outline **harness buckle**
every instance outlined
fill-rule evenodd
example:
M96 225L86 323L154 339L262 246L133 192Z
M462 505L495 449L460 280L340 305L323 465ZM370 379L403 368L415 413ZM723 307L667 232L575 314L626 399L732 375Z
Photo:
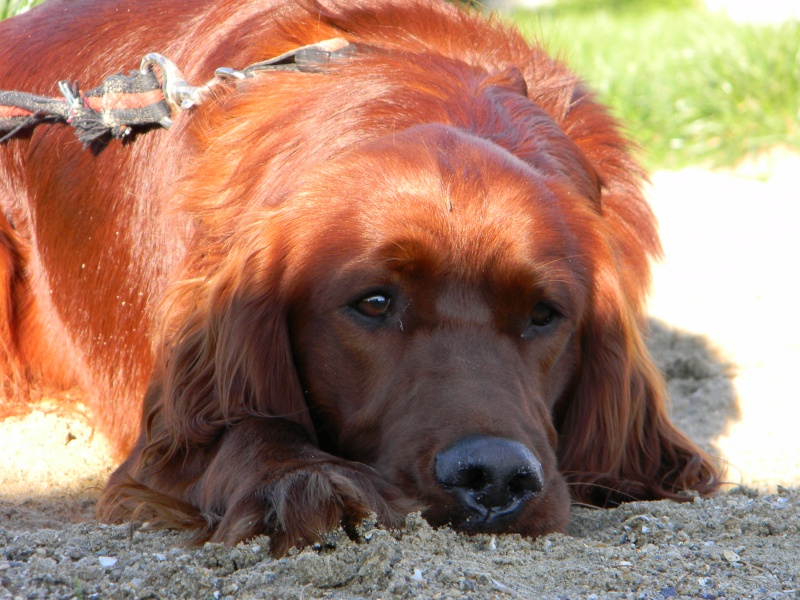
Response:
M197 104L201 103L208 90L208 84L201 86L194 86L190 84L177 66L162 54L156 53L149 53L142 59L140 70L145 72L155 66L160 69L162 78L162 93L174 111L188 109ZM166 117L159 122L163 127L168 128L172 125L172 119Z
M156 67L160 70L163 95L173 112L185 110L202 103L206 98L212 86L216 85L225 80L242 80L250 78L258 71L281 70L288 70L304 72L321 72L326 64L336 60L347 58L355 53L355 46L341 38L333 38L328 40L294 49L271 59L253 64L241 70L224 67L216 69L214 78L201 86L192 86L177 66L170 60L160 53L149 53L141 60L140 71L146 73ZM174 122L170 117L164 117L158 123L168 129Z
M215 70L215 77L223 79L227 79L242 80L248 78L248 75L243 71L227 67L220 67Z

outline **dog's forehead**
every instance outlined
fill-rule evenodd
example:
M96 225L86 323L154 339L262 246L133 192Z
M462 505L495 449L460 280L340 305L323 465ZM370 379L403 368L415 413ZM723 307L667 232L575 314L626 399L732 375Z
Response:
M446 251L451 258L483 270L505 264L551 261L577 251L577 242L572 231L561 194L564 188L550 185L552 176L537 170L491 142L444 128L408 141L416 153L403 146L395 147L399 152L398 161L407 161L399 171L390 171L370 189L370 209L360 212L365 231L387 245L386 251L397 259L408 256L407 248L402 247L403 238L419 251L426 246L435 248L438 255Z
M512 274L515 283L535 272L538 278L558 279L572 268L568 258L580 254L579 242L571 225L559 186L551 186L552 174L543 173L493 143L446 126L431 125L371 142L317 172L302 189L303 231L298 232L312 243L301 245L318 257L336 257L337 262L376 264L393 272L466 282L485 282L499 274Z
M378 227L394 232L405 223L413 227L416 223L444 228L451 238L462 228L473 239L478 230L496 227L504 231L515 222L520 232L530 220L541 222L543 228L562 219L562 207L548 183L559 174L543 172L493 142L449 126L438 124L427 124L369 142L347 154L326 177L325 189L317 200L338 202L362 216L364 228Z

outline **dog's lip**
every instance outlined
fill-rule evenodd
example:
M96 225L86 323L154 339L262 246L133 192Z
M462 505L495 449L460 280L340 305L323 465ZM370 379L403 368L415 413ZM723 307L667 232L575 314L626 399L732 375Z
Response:
M465 521L465 524L478 521L477 528L482 528L494 526L500 523L504 523L514 521L525 505L537 495L531 491L509 500L501 506L491 507L486 507L475 502L469 502L468 507L474 511Z
M514 500L510 500L500 507L488 508L478 505L465 508L455 499L455 495L451 495L452 501L446 503L431 501L426 502L427 508L422 511L422 516L434 526L448 525L454 529L471 533L476 533L513 530L513 525L524 511L524 507L534 501L540 495L530 492Z

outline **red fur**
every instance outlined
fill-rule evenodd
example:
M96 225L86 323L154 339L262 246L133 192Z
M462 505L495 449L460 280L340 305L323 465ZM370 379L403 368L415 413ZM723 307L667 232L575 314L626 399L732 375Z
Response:
M478 529L536 535L565 528L569 498L602 506L630 499L676 498L689 489L708 495L718 488L718 468L668 421L664 385L642 342L650 260L661 253L654 219L639 190L643 176L613 121L572 73L513 31L434 0L327 3L274 1L54 0L0 24L0 88L51 94L56 80L78 80L86 90L155 49L182 66L190 82L205 82L219 66L243 67L303 45L339 36L360 45L356 56L317 73L265 72L178 116L173 127L83 149L67 125L39 125L0 146L0 375L8 397L25 395L29 384L82 385L97 424L126 458L105 489L98 513L104 519L147 518L157 524L198 530L195 538L232 542L266 531L276 552L312 542L339 523L351 528L371 511L393 526L410 510L422 509L430 522L474 529L432 472L436 455L458 440L477 435L505 438L529 447L544 469L543 489L512 520ZM359 299L378 293L392 297L387 316L370 319L353 308ZM531 311L542 303L557 310L553 325L530 328Z

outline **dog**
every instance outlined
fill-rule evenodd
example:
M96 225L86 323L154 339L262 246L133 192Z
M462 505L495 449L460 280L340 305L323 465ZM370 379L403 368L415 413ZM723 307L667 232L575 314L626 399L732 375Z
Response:
M52 0L0 24L0 88L54 98L56 81L65 81L58 115L4 106L8 131L0 148L0 373L8 403L40 387L82 387L94 422L124 459L102 492L97 515L106 521L145 519L156 526L194 530L192 540L231 543L268 533L275 554L316 542L339 525L353 535L359 522L373 512L386 527L400 526L406 513L419 510L431 524L469 532L516 532L533 537L566 529L571 501L604 507L635 499L683 499L717 492L721 474L714 461L674 427L667 414L665 386L644 345L650 262L661 253L655 220L640 190L644 177L614 119L567 67L498 22L435 0L334 2L326 0L135 0ZM96 94L81 92L120 70L135 69L143 57L141 72L156 78L167 114L154 123L121 124L107 105L138 95L108 85Z

